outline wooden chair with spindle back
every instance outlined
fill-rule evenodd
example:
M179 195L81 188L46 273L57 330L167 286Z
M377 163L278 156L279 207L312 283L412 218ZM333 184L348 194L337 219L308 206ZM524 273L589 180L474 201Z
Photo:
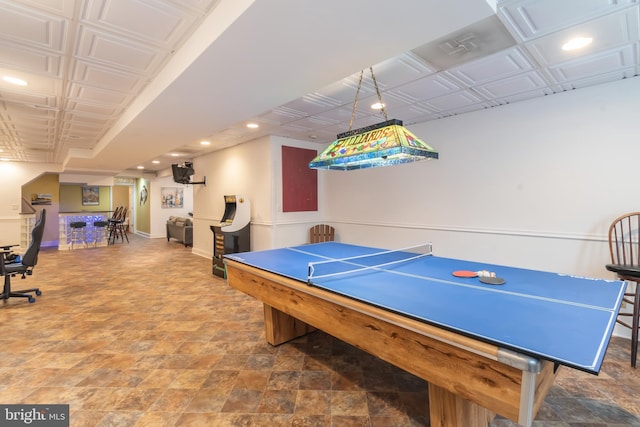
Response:
M620 324L631 329L631 366L636 369L636 363L638 347L638 335L640 323L640 212L631 212L623 215L615 219L610 225L608 235L611 263L606 265L607 270L615 272L619 279L627 282L627 290L622 301L631 306L631 310L621 310L616 321Z

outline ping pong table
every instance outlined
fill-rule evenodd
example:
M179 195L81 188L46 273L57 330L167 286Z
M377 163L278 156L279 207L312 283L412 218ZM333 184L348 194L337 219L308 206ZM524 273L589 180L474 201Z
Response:
M431 427L484 427L498 414L529 427L562 365L598 374L615 324L625 288L624 282L580 277L433 256L429 251L420 255L409 249L393 251L334 242L224 255L229 285L263 302L266 338L270 344L277 345L301 336L317 328L428 381ZM484 284L477 277L461 278L451 275L458 270L494 272L507 282L500 285Z

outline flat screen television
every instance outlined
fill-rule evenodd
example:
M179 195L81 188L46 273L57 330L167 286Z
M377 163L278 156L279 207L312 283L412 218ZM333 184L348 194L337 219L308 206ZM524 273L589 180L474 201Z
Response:
M185 163L184 165L172 164L173 179L177 183L186 184L190 184L190 178L195 172L191 163Z

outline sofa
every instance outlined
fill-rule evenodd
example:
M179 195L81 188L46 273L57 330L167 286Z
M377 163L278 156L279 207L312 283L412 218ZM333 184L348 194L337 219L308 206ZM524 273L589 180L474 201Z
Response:
M170 216L166 223L167 241L170 241L172 238L182 243L186 246L193 246L193 224L190 218Z

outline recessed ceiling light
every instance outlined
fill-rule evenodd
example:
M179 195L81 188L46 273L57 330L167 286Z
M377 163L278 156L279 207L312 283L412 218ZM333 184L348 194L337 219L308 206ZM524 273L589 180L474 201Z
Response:
M161 162L158 160L153 160L152 163L154 164L158 164Z
M378 102L371 105L371 108L376 110L380 110L385 107L385 104L383 103Z
M140 165L136 167L138 168L136 169L144 169L144 166Z
M248 123L246 126L247 128L254 129L258 128L260 126L256 123Z
M0 158L0 161L4 161L7 162L11 160L8 158Z
M16 77L8 76L2 76L4 77L2 79L6 82L16 85L21 86L26 86L28 83L24 80Z
M170 156L174 157L178 157L180 155L176 153L170 153Z
M570 51L583 48L587 46L592 43L593 39L590 37L576 37L566 42L568 43L563 44L562 49L566 51Z
M204 140L200 142L201 145L206 146L210 145L212 143L209 141Z

